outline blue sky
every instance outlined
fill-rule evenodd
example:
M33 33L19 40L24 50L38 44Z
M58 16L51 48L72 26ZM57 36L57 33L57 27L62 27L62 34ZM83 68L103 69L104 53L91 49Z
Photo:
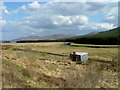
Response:
M0 33L1 35L2 33L3 40L10 40L22 37L33 36L44 36L57 34L74 35L82 35L86 34L90 32L99 31L103 31L112 29L117 27L118 7L116 2L108 3L110 2L72 2L74 3L66 2L39 2L36 1L32 2L9 2L1 3L2 9L0 9L2 13L2 14L0 17L1 22L2 26L2 30Z

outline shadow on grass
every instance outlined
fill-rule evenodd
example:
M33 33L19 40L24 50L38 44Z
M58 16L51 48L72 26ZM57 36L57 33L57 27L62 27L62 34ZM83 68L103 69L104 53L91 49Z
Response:
M101 46L103 45L99 46L95 46L94 45L92 46L91 46L87 45L89 46L85 45L71 45L69 46L76 47L83 47L96 48L119 48L119 46Z

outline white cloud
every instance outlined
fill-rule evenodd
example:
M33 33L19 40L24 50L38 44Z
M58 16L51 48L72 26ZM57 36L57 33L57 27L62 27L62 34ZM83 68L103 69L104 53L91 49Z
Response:
M114 4L110 6L112 8L109 8L110 10L107 11L108 12L105 18L103 18L103 22L110 23L115 25L118 26L118 5L117 4ZM114 5L116 5L115 7ZM109 11L109 12L108 11Z
M58 25L72 25L72 21L71 21L69 16L65 16L59 15L60 16L56 16L52 17L53 21L53 24Z
M18 12L16 13L23 11L27 12L31 15L32 14L34 15L45 14L43 15L48 14L53 14L66 16L73 15L83 15L88 16L97 14L101 13L106 14L115 13L116 15L117 11L117 3L113 2L112 3L110 2L66 2L68 3L63 2L59 3L60 2L50 2L42 4L37 2L38 1L35 1L29 4L25 5L24 5L19 8L16 10L14 10Z
M119 2L119 0L96 0L98 1L94 0L54 0L54 2Z
M40 8L40 4L36 1L32 2L34 3L28 4L28 6L29 8L36 9Z
M3 14L9 14L9 12L6 7L5 5L4 7L4 4L1 0L0 5L0 13Z
M0 20L0 26L2 27L6 24L6 20Z
M99 10L100 10L105 7L106 7L107 4L103 3L97 3L93 2L95 3L90 2L92 3L88 2L71 2L73 3L69 2L65 3L65 2L60 3L58 2L49 2L45 4L41 4L36 1L35 1L31 3L30 4L21 6L17 11L19 11L20 8L21 11L21 9L26 11L31 14L49 14L47 13L52 14L65 15L69 16L67 15L89 15L94 14L99 12Z
M108 16L102 20L105 22L114 23L116 26L118 23L118 16L116 15L110 15L112 16Z
M36 9L37 11L40 7L40 4L36 1L33 2L26 5L24 5L11 12L13 14L18 13L23 11L27 12L26 11L30 13L36 12Z
M74 24L87 24L88 22L88 17L87 17L83 15L75 15L77 16L72 16L71 19Z
M1 28L6 24L6 20L4 18L4 14L9 14L9 12L6 7L5 5L4 7L4 4L1 0L0 3L0 31L2 31Z
M106 23L88 23L87 25L79 26L79 29L82 30L87 30L94 31L98 31L101 30L99 31L109 30L117 27L114 26L114 24Z
M53 21L53 24L58 25L78 25L87 24L88 22L88 18L86 16L80 15L70 16L66 16L58 15L60 16L56 16L52 17Z
M9 14L9 13L6 8L3 4L4 3L0 2L0 33L2 31L2 27L6 24L6 20L4 19L2 18L4 18L3 15L4 14Z
M29 16L23 18L19 20L7 21L5 23L3 32L9 32L12 34L16 32L20 34L21 35L14 35L14 37L18 37L17 38L21 36L22 37L26 35L28 36L31 35L42 35L59 34L85 34L92 31L99 30L108 30L114 28L115 28L116 23L115 18L118 16L115 16L116 14L115 10L116 6L112 3L103 3L93 2L95 3L89 2L84 2L74 3L76 2L70 3L71 2L65 3L57 3L53 2L42 4L35 1L35 2L24 5L12 12L12 14L16 13L25 12L29 13ZM106 17L101 19L101 21L103 20L103 22L96 22L91 22L89 18L93 15L97 15L95 14L106 15ZM11 36L10 33L9 35Z
M102 29L100 30L104 29L102 30L107 30L115 28L114 25L115 24L103 23L95 23L92 25L98 29Z

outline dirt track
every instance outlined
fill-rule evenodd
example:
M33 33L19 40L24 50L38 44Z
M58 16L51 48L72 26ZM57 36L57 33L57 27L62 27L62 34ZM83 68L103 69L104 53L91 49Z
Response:
M99 62L107 65L101 66L104 68L116 71L118 71L117 68L111 67L114 63L114 65L118 63L117 62L109 61L101 60L97 59L93 59L89 58L89 61L92 61ZM28 52L41 53L43 53L53 55L62 57L69 58L69 56L67 55L65 55L53 53L48 52L38 51L30 49L24 49L16 48L15 51L19 51Z

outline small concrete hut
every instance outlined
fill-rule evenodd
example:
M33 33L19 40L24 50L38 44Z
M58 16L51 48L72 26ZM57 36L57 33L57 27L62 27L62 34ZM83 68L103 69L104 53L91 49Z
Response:
M72 61L80 61L84 62L88 61L88 53L78 52L74 52L70 54L70 57Z

